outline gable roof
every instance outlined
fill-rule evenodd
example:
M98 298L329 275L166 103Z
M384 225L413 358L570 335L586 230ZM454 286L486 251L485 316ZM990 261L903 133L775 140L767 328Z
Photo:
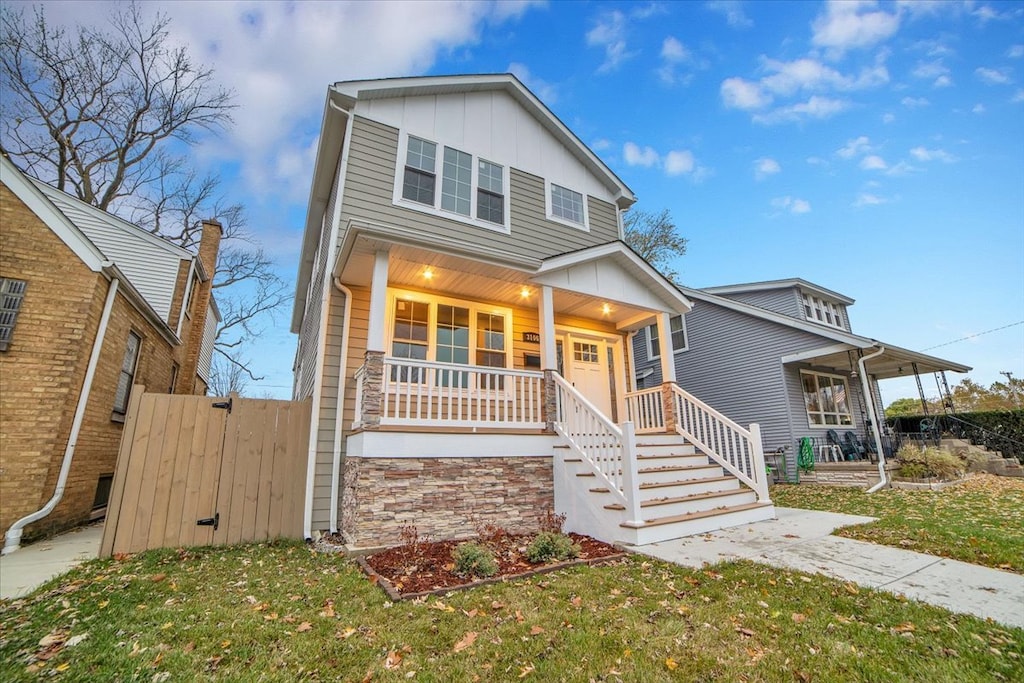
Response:
M800 278L784 279L701 288L701 291L718 295L738 294L740 293L781 289L792 287L814 293L823 298L834 300L847 305L851 305L856 301L844 295Z
M709 303L760 319L772 322L821 337L825 341L825 345L818 349L804 353L795 353L783 357L783 362L796 362L835 353L847 348L864 350L884 347L893 362L918 363L925 366L924 372L951 370L964 373L971 371L971 367L890 344L871 338L820 325L714 294L707 291L680 287L681 291L690 298ZM889 376L898 376L898 372Z

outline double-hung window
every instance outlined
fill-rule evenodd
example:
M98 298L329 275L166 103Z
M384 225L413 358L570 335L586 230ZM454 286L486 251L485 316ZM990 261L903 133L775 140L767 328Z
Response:
M400 166L401 193L396 188L395 203L402 202L408 207L494 229L506 229L507 197L504 167L453 147L408 135L406 141L404 164ZM437 186L438 175L441 180L439 193Z
M687 350L688 344L684 319L682 315L670 316L670 333L671 347L674 353ZM648 357L651 360L660 358L660 341L657 324L653 324L647 327Z
M852 425L853 421L850 409L850 397L847 379L842 376L800 370L806 409L810 426Z
M134 332L129 332L116 389L113 411L116 416L124 416L127 410L130 393L135 375L142 342L141 337Z

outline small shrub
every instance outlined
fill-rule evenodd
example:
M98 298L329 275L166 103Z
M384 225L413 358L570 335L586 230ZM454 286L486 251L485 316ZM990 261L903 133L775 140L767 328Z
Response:
M421 542L425 543L429 542L429 538L425 536L421 539L416 525L405 525L399 527L399 536L400 544L416 550Z
M562 534L544 531L538 534L528 546L525 553L528 561L532 563L540 563L552 560L567 560L577 558L581 550L579 546L573 543L569 537Z
M456 573L463 576L472 576L484 578L494 575L498 570L498 565L491 551L479 544L470 542L458 544L453 553Z
M548 532L555 534L561 534L566 520L566 514L555 514L554 510L549 508L544 513L540 521L540 527L541 531Z
M510 532L501 526L489 523L478 523L474 525L476 533L481 543L486 544L494 543L499 544L507 537L511 535Z
M945 450L931 446L922 448L908 444L900 449L897 455L900 462L899 475L908 478L936 478L942 480L954 480L962 477L965 469L964 462L957 456Z

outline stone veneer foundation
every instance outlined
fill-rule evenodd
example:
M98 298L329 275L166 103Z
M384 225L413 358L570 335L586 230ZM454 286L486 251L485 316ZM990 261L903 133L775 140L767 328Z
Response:
M399 542L402 527L414 526L420 539L438 540L474 536L479 525L493 524L509 531L535 531L554 506L552 457L408 458L348 457L345 461L341 509L341 531L347 543L358 548L386 546Z

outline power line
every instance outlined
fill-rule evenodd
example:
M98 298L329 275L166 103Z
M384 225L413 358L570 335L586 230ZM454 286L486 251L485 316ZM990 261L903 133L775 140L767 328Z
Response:
M978 337L987 334L1019 325L1024 324L1024 319L1013 323L974 334L958 339L922 349L922 351L927 351Z

